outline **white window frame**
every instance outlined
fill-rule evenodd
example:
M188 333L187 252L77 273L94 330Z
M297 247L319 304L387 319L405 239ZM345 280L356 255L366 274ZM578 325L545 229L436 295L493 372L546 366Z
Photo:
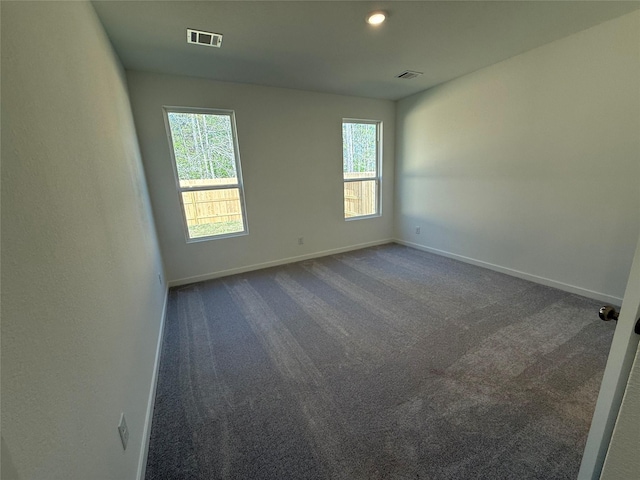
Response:
M379 120L348 118L343 118L341 124L341 145L344 149L344 139L342 133L344 123L365 124L371 124L376 125L376 175L371 177L364 177L352 179L344 179L344 157L342 154L343 188L343 216L345 221L350 221L382 217L382 191L381 187L382 183L382 136L383 122ZM344 184L354 182L371 181L375 181L376 191L376 212L369 215L362 215L350 217L346 217L346 213L344 210Z
M239 150L239 145L234 110L204 108L188 107L162 106L166 131L169 143L169 147L175 183L183 222L183 226L186 242L191 243L248 235L249 232L242 175L242 171ZM230 117L231 129L232 132L237 183L211 186L181 187L179 177L173 144L172 135L168 113L185 113L211 115L225 115ZM194 238L190 237L182 192L197 191L224 190L224 189L238 189L240 202L243 226L243 230L239 232L212 235Z

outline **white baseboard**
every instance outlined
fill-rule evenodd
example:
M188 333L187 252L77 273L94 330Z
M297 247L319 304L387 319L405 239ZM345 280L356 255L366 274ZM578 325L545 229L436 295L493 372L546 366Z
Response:
M138 480L144 480L146 473L146 467L148 456L152 421L155 402L157 384L164 331L167 313L169 288L168 285L165 289L165 296L156 348L154 364L148 401L146 417L143 429L142 440L137 477Z
M327 250L312 253L298 256L285 258L277 260L256 264L215 272L170 281L168 286L173 287L217 278L280 265L302 261L306 260L360 249L394 242L393 238L381 240Z
M554 288L615 305L622 305L622 298L617 297L603 293L594 291L546 278L494 264L438 249L398 239L392 240L396 243L457 260L492 270Z

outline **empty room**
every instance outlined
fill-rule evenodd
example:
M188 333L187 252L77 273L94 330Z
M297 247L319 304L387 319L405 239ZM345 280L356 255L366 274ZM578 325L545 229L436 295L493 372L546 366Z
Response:
M0 1L1 41L1 480L73 479L86 480L254 479L259 480L541 479L634 480L640 475L640 1L19 1Z

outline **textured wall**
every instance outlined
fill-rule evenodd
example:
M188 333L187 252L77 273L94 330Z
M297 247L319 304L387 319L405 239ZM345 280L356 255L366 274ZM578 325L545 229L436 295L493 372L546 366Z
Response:
M549 280L556 285L575 286L580 293L596 297L622 297L640 228L640 135L640 12L635 12L549 44L398 102L396 173L396 238L446 252ZM415 235L415 226L421 226L421 235Z
M89 2L2 2L2 413L2 479L133 479L136 475L165 291L157 279L162 269L123 74ZM116 427L122 411L127 414L130 431L129 448L123 453Z
M265 87L215 82L201 79L127 71L128 84L157 226L168 278L173 281L314 253L388 239L392 237L395 102ZM235 109L245 189L249 235L187 244L185 237L162 111L162 105ZM383 120L383 217L345 222L343 216L341 122L343 117ZM304 235L305 243L299 247L297 238Z

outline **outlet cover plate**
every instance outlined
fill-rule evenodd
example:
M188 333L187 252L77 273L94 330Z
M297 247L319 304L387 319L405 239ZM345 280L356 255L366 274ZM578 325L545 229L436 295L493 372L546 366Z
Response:
M121 416L120 421L118 425L118 432L119 432L122 444L124 450L126 450L129 437L129 432L124 413L122 413Z

